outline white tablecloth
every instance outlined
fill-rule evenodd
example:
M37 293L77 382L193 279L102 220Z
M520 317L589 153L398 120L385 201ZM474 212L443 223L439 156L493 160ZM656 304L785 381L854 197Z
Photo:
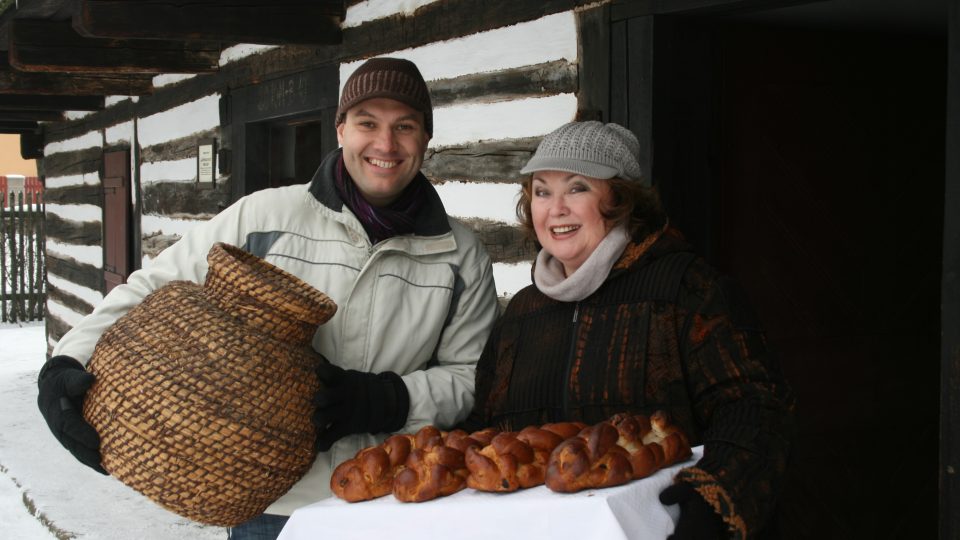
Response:
M544 486L503 494L479 492L468 488L454 495L422 503L400 503L391 495L367 502L349 503L333 497L294 511L278 540L376 539L405 540L423 540L429 538L454 538L458 540L561 539L567 538L581 540L654 539L665 538L673 529L680 510L675 506L665 507L658 500L658 493L668 485L679 468L690 465L702 456L702 447L695 447L691 460L657 472L650 477L617 487L566 494L554 493Z

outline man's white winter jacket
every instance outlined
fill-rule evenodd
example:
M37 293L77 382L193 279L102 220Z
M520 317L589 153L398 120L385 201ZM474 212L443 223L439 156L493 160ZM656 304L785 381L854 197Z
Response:
M482 245L468 228L446 215L436 191L431 188L417 219L415 234L390 238L372 246L355 215L342 202L333 184L333 173L340 150L327 156L311 183L260 191L243 198L207 222L196 226L142 269L130 275L126 284L114 288L94 310L59 341L52 354L72 356L86 365L102 332L150 293L172 280L204 281L207 269L206 254L216 241L236 245L293 274L332 298L339 307L334 317L315 332L313 348L342 368L376 372L391 371L400 374L409 391L410 408L404 432L412 432L429 423L447 429L466 417L473 405L475 366L497 314L497 301L490 260ZM341 438L328 452L320 453L308 474L265 512L287 516L296 508L329 496L329 479L334 466L385 437L363 434Z

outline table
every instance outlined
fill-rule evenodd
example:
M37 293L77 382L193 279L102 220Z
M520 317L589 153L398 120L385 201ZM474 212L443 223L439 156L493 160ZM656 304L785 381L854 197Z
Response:
M681 468L697 461L702 455L702 446L697 446L690 460L659 471L652 476L617 487L566 494L554 493L544 486L508 493L483 493L468 488L451 496L422 503L403 503L390 496L353 504L336 498L329 498L296 510L279 536L279 540L371 539L408 540L423 540L431 538L455 538L459 540L506 540L515 538L532 539L622 540L664 538L673 530L679 511L678 506L664 507L658 500L658 493L672 482L673 475Z

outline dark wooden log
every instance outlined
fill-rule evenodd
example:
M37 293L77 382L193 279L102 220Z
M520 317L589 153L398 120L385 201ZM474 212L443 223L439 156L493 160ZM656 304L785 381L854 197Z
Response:
M473 229L486 248L493 263L513 263L531 261L536 258L537 250L535 243L517 226L481 219L467 219L462 220Z
M69 22L32 19L14 19L11 23L11 34L9 54L10 65L23 71L83 73L88 72L101 73L107 71L118 73L204 73L217 71L219 62L220 44L216 42L192 42L157 40L126 40L99 38L88 38L78 35Z
M77 297L62 289L52 286L48 286L47 293L48 299L52 300L66 307L71 310L81 314L86 315L92 312L94 307L87 302Z
M525 138L485 143L478 143L445 147L434 149L428 149L422 168L425 175L432 180L450 180L479 181L503 183L515 183L521 179L520 170L529 159L539 143L540 138Z
M0 94L0 109L29 111L33 110L46 111L95 111L104 109L104 97L99 95L80 95L60 96L25 94Z
M55 256L48 251L46 257L46 265L48 273L53 274L66 280L84 287L97 291L102 291L102 274L101 270L93 266L68 259Z
M46 188L44 191L44 199L45 203L60 204L89 204L98 206L102 206L102 191L99 185L78 185L58 188Z
M80 0L78 10L73 20L74 27L82 36L95 37L184 40L208 40L226 42L269 44L304 44L321 45L338 44L341 40L340 24L345 13L343 0L235 0L224 2L219 0L193 1L189 3L159 0Z
M479 32L512 25L590 4L593 0L546 0L539 2L508 0L488 0L480 3L475 0L447 0L421 6L411 18L397 15L376 20L359 26L343 29L343 47L323 47L316 51L316 59L326 61L359 58L469 35Z
M205 188L196 183L169 182L165 183L161 182L144 185L142 189L142 212L148 214L168 215L173 214L185 214L197 217L211 217L227 206L229 195L220 185L217 189Z
M85 174L98 172L101 164L103 149L95 147L80 150L65 152L59 152L44 159L45 171L45 176L49 177ZM66 188L56 188L48 191L53 191Z
M48 312L45 317L45 321L46 333L48 340L59 341L71 328L71 326L55 315ZM52 346L48 345L47 352L48 359L52 354Z
M0 56L0 94L76 95L145 95L153 92L152 75L129 75L106 73L74 74L67 76L63 74L26 72L12 69L6 56Z
M102 231L100 222L80 222L63 218L56 214L47 212L45 217L46 221L45 225L47 237L63 243L91 246L98 246L102 244Z
M219 139L220 129L214 128L179 138L148 146L142 148L140 156L142 162L172 161L190 158L197 159L198 145L199 141Z
M546 96L562 93L573 93L577 91L577 66L562 60L524 67L479 74L471 74L449 79L440 80L429 83L431 99L435 107L453 104L502 101L525 97Z

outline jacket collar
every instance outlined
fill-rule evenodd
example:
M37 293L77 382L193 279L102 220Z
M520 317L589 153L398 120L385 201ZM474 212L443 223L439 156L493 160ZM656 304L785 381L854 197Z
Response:
M344 203L337 190L334 182L335 168L342 153L342 149L338 148L327 155L311 180L309 190L319 203L336 212L342 212ZM438 236L449 233L451 229L446 211L438 194L432 184L428 183L429 189L425 190L426 200L416 218L414 229L414 234L418 236ZM422 176L422 172L416 173Z
M634 237L624 250L620 258L615 264L610 273L610 278L616 277L629 270L645 266L657 259L671 253L693 251L692 246L686 242L681 232L671 226L667 226L651 244L648 237Z

